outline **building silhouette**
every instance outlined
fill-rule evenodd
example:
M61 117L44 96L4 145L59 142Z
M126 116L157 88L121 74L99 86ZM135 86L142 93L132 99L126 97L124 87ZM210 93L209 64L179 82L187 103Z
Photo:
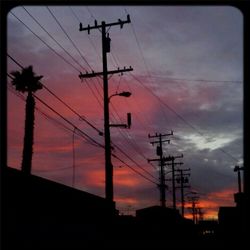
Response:
M216 223L203 223L194 224L192 220L183 218L178 211L168 207L153 206L137 210L136 216L120 215L118 210L116 210L114 202L110 203L107 199L79 190L36 176L26 174L16 169L6 168L2 173L3 186L2 199L3 203L2 210L3 214L2 221L3 234L2 241L3 249L52 249L97 249L111 249L129 249L133 248L144 249L155 249L159 247L169 249L182 249L186 248L199 249L213 249L217 247L223 249L228 246L240 246L238 241L240 234L236 237L219 237L223 235L228 236L231 232L225 228L232 228L236 225L241 226L237 211L242 211L242 197L236 195L237 206L230 208L220 208L219 218L220 226L218 230L222 234L217 234ZM208 235L202 232L214 232Z

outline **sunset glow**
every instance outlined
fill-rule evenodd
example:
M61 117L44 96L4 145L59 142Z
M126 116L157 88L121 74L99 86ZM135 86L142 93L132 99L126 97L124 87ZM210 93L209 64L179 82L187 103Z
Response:
M80 72L102 71L101 48L101 34L98 29L88 32L79 32L79 19L85 26L94 24L94 20L111 22L126 18L127 13L131 14L131 24L124 25L123 29L112 27L109 31L111 42L111 51L108 55L108 70L132 66L134 70L123 74L115 74L109 77L109 95L127 90L133 94L128 98L115 96L110 99L110 124L127 124L127 113L132 113L132 124L130 129L111 127L112 161L114 169L114 194L117 208L134 210L148 206L159 205L159 174L157 162L148 163L147 159L159 158L156 154L156 145L151 145L147 134L167 133L173 130L173 136L169 136L170 143L164 143L163 150L165 156L183 154L183 168L190 168L189 188L184 191L196 190L199 195L198 205L204 213L204 218L212 219L217 218L219 206L234 206L233 194L237 192L237 177L232 168L238 164L243 164L243 18L239 11L231 7L221 7L127 6L64 6L50 6L50 8L81 52L81 56L44 6L25 6L12 9L8 16L8 53L24 67L31 65L36 73L43 76L42 83L66 103L84 119L79 117L44 88L36 92L37 97L59 113L61 117L36 98L36 105L32 170L33 174L104 197L105 193L105 179L104 136L98 134L97 130L104 131L103 97L103 77L96 77L81 81L79 77ZM8 166L20 169L22 158L25 116L25 104L11 84L11 79L8 79ZM65 48L75 61L28 15L27 11ZM172 207L172 186L169 180L166 201L167 207ZM22 69L12 60L8 58L8 73ZM190 203L185 202L186 218L192 219ZM178 209L180 209L180 190L177 189ZM98 145L88 139L80 130L96 141ZM44 42L38 39L25 25L38 35ZM166 173L171 171L171 166L166 166ZM66 59L60 58L53 50ZM170 178L171 174L167 174L165 179ZM75 177L73 184L73 173Z

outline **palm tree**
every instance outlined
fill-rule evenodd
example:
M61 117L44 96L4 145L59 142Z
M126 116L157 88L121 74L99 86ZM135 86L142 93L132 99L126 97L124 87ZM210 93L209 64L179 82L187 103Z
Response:
M36 76L33 70L32 66L26 67L28 68L23 68L21 72L17 71L11 72L11 74L14 78L13 77L12 83L15 87L17 91L19 91L23 93L27 92L28 93L26 101L26 105L25 128L24 139L23 152L21 169L24 173L29 174L31 173L33 146L34 122L35 116L34 117L35 106L35 100L33 96L33 92L35 92L40 89L42 89L42 85L39 81L44 76Z

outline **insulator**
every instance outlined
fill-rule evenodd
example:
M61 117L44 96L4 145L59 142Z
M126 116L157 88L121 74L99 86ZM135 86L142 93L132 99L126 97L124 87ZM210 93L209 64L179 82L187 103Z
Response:
M82 31L83 27L81 22L79 26L79 31Z
M129 13L127 16L127 22L131 22Z
M131 126L131 113L127 113L127 125L129 129Z

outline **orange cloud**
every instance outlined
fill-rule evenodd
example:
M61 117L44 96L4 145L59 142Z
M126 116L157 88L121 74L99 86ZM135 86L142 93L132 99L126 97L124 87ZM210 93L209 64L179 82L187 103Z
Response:
M138 204L138 200L134 198L128 197L115 197L116 202L121 203L121 205L134 205Z
M122 186L133 187L138 185L142 182L138 179L138 177L133 174L132 174L130 170L126 168L118 168L114 173L114 185L118 186Z
M104 188L105 184L105 174L104 170L90 170L92 171L88 171L84 172L84 181L86 186Z
M199 200L197 205L195 206L201 208L204 213L204 218L207 219L217 219L219 207L224 206L235 206L234 202L233 201L233 195L235 192L234 188L229 188L210 193L203 198ZM189 211L190 212L186 213L186 218L191 218L192 220L192 213ZM187 202L186 201L185 208L189 208L190 211L191 204Z

